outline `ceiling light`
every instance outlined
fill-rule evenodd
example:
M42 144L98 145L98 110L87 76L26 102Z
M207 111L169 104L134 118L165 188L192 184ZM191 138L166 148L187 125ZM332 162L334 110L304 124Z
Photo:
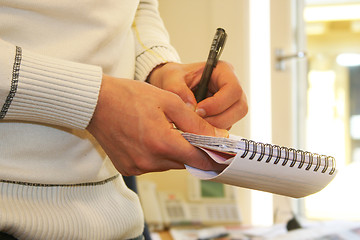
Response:
M348 66L346 67L352 66L356 66L360 65L360 54L354 53L342 53L337 56L336 61L339 65L344 66Z
M305 21L310 22L329 21L352 20L360 19L360 4L348 4L346 5L339 5L317 6L310 6L305 8L304 11L304 17Z

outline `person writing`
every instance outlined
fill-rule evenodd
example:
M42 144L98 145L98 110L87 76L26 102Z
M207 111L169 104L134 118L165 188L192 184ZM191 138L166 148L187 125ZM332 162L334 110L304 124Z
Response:
M246 97L230 64L220 61L213 72L209 88L210 97L197 104L192 89L197 86L205 63L181 64L175 49L170 45L168 35L159 14L157 0L125 1L98 0L78 1L3 1L1 3L0 15L0 139L0 234L19 239L142 239L144 219L138 197L126 187L120 175L129 176L150 172L184 168L184 164L207 170L215 170L220 168L205 155L186 141L177 130L215 136L226 136L229 128L247 113Z

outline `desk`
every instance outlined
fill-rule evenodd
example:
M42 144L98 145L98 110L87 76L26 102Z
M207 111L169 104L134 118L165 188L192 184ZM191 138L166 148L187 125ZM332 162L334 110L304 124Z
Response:
M166 231L161 231L163 232L158 232L159 235L161 240L173 240L173 238L171 236L170 232Z
M163 231L157 232L152 235L153 240L178 240L180 239L195 240L199 238L206 239L213 239L216 235L217 239L229 239L229 234L230 234L237 239L242 239L243 235L239 238L239 234L235 234L237 229L244 229L239 227L227 228L221 226L217 227L213 226L209 227L194 227L174 228L169 231Z
M289 232L284 224L277 224L270 227L258 227L250 228L242 227L226 228L231 236L237 239L270 239L274 240L295 239L341 239L352 240L356 239L360 240L360 222L333 220L334 221L316 222L304 222L302 225L303 227ZM156 240L174 240L169 231L163 231L158 233L157 231ZM192 237L187 238L189 239L196 239L191 229L186 229L182 230L178 229L182 233ZM178 239L187 239L182 237Z

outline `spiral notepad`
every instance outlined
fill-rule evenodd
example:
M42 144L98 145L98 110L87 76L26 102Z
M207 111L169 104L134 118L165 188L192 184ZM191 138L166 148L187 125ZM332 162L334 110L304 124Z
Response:
M247 188L264 191L297 198L306 196L317 192L324 188L334 177L337 172L334 158L333 157L276 145L262 143L234 136L227 138L221 138L199 135L188 133L182 133L183 137L193 145L203 150L218 163L229 165L222 172L206 171L186 166L187 170L195 176L205 180L210 180Z

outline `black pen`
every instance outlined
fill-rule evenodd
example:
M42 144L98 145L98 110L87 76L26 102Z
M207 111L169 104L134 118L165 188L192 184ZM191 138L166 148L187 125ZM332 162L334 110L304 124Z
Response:
M227 35L224 29L220 28L218 28L212 42L210 50L206 64L203 72L197 89L195 93L195 97L197 102L199 102L206 98L208 90L208 85L210 81L213 70L216 66L223 49L227 36Z

